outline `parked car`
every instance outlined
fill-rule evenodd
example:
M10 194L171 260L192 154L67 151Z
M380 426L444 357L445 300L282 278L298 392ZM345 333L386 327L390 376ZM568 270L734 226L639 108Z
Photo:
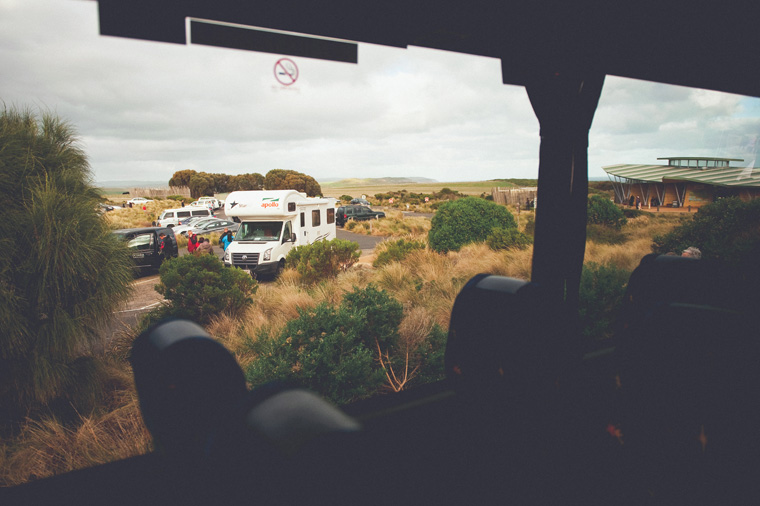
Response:
M183 224L185 219L193 218L209 218L213 217L212 211L205 207L186 207L182 208L168 209L163 211L159 218L154 223L155 226L172 227Z
M114 210L114 207L110 205L103 203L99 203L97 209L99 212L103 213Z
M362 205L348 205L339 207L336 213L336 222L337 226L343 227L347 221L352 220L363 221L373 219L385 218L385 213L381 211L373 211L370 207Z
M206 208L212 211L214 210L214 205L213 201L209 200L198 200L191 203L190 206L195 207L201 207Z
M202 204L209 205L211 209L216 210L214 209L219 209L221 206L220 201L213 197L208 196L206 197L199 197L198 202Z
M209 217L204 218L192 221L186 224L179 225L174 227L174 233L177 235L186 235L188 230L191 230L204 224L215 221L221 221L219 218Z
M226 227L232 232L236 232L239 228L239 224L228 220L218 220L216 221L210 221L201 223L192 228L192 232L198 235L202 235L214 232L223 232ZM184 236L187 232L182 232Z
M131 199L126 202L126 206L134 205L133 206L143 205L149 202L152 202L153 200L148 199L141 197L136 197Z
M205 221L216 217L212 215L199 215L197 216L193 216L189 218L181 218L179 225L183 225L182 226L194 224L200 221Z
M148 227L144 228L120 229L112 232L127 242L127 245L131 252L134 263L134 267L137 271L141 272L157 270L165 259L179 256L176 237L172 229L167 227ZM161 233L165 234L164 245L164 249L161 253L159 237Z

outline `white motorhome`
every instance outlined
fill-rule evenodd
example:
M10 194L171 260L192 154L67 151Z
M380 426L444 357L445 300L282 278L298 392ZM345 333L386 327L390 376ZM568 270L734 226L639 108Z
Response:
M271 191L238 191L230 193L225 201L224 211L227 216L240 225L233 241L224 253L224 263L229 266L234 266L249 270L256 275L276 275L284 268L286 254L294 247L310 244L320 240L331 240L336 238L335 210L335 198L309 198L303 193L293 190L283 190Z

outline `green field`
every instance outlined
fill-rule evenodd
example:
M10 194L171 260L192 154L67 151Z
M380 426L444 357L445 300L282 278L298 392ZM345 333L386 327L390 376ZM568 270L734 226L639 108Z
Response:
M392 178L380 178L376 179L347 179L334 182L320 183L324 196L337 198L345 194L357 197L362 195L373 196L378 193L384 193L404 190L415 193L432 193L447 188L469 195L480 195L484 193L490 194L493 187L522 186L535 186L535 180L496 180L461 182L406 182L402 183L394 182Z

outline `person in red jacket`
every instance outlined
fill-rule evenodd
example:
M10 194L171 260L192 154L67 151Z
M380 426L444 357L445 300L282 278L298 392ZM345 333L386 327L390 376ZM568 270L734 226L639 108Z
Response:
M188 253L192 253L196 250L198 246L197 237L193 232L189 231L188 234Z

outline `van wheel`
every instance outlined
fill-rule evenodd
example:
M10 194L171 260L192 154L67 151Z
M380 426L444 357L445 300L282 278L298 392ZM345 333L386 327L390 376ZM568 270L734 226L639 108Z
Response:
M286 260L282 259L278 262L278 264L273 277L276 279L280 276L285 267L285 261Z

